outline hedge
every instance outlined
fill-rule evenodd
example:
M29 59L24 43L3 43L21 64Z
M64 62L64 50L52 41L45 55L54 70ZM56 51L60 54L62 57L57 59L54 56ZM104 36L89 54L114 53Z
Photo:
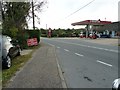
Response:
M28 33L25 32L27 31L23 31L19 33L17 37L18 42L21 47L21 49L25 49L28 48L27 44L27 40L29 37Z
M19 44L21 47L21 49L27 49L28 47L27 43L27 39L33 38L37 38L38 44L40 41L40 30L24 30L21 32L19 32L18 36L17 34L17 39Z
M28 32L29 38L37 38L38 44L40 41L40 30L26 30L27 34Z

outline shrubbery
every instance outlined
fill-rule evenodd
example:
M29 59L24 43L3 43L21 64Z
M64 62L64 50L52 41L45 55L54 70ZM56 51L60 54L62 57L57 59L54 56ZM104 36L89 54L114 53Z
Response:
M24 30L18 34L17 37L18 42L22 49L27 49L28 47L27 43L27 39L36 38L37 38L38 44L40 41L40 30Z
M58 28L60 29L53 29L51 35L51 37L79 37L80 32L85 30L81 29L62 29ZM41 36L43 37L47 37L48 35L48 30L41 29Z
M41 35L40 30L26 30L27 34L28 32L29 38L37 38L38 44L40 41L40 33Z
M23 31L19 33L17 37L18 42L21 47L21 49L27 49L28 48L27 44L27 40L29 37L28 33L24 31Z
M41 34L41 37L47 37L47 34Z

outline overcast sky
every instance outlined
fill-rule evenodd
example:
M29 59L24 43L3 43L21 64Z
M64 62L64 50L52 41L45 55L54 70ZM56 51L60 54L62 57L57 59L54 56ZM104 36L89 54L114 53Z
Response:
M36 23L36 27L41 28L46 28L46 24L47 24L47 28L49 28L49 27L53 29L56 28L78 28L80 27L72 26L71 27L71 23L72 23L85 20L98 20L98 19L102 20L111 21L113 22L118 21L118 3L120 0L93 0L95 1L91 0L47 0L48 2L45 7L49 7L47 8L43 8L43 11L39 14L38 14L40 18L40 25ZM84 6L90 2L93 1L92 3L80 10L76 13L70 16L69 15L79 9ZM29 26L32 27L32 23L29 23Z

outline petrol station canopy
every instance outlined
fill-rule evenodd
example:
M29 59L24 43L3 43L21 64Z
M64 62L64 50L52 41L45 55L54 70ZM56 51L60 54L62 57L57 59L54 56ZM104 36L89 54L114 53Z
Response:
M79 25L100 25L111 24L112 22L111 21L107 21L95 20L87 20L83 21L77 22L70 24L74 26Z

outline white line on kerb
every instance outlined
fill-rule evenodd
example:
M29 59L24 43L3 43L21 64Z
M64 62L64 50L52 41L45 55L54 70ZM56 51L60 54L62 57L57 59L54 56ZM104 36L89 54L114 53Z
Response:
M68 52L70 51L66 49L65 49L64 50Z
M78 53L74 53L78 56L85 56Z
M105 65L112 67L112 65L98 60L96 61L98 62Z

